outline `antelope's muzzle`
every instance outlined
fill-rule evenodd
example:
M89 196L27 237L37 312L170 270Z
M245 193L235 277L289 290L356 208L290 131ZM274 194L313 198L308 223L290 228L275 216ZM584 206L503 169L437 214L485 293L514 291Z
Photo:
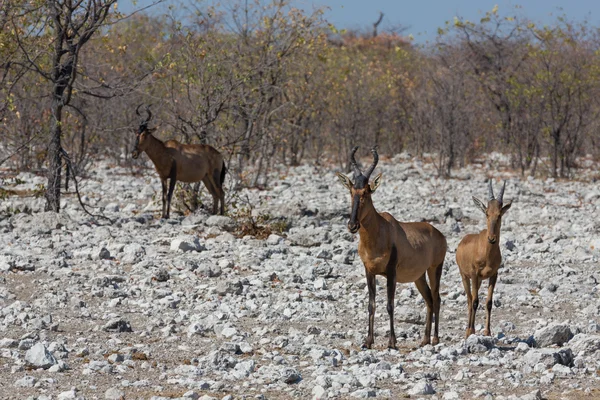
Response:
M348 228L351 233L356 233L359 229L360 228L360 224L358 221L358 214L360 203L360 199L358 195L356 195L353 199L351 212L350 219L348 223Z
M488 242L491 244L495 244L497 241L497 237L495 236L489 237L488 235Z
M131 154L131 155L133 159L137 159L139 155L139 152L137 150L133 150Z

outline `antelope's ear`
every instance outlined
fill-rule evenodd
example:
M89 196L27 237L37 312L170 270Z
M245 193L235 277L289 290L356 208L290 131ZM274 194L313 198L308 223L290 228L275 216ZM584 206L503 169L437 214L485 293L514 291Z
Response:
M345 175L341 173L337 173L336 175L344 186L350 190L352 188L353 184L349 178Z
M503 205L502 209L500 214L503 215L509 210L512 204L512 201L509 201L507 204Z
M475 205L480 209L481 209L484 214L488 213L487 212L487 207L482 201L477 198L473 196L472 198Z
M382 174L383 173L379 173L374 179L372 183L369 184L371 192L374 193L379 186L381 182Z

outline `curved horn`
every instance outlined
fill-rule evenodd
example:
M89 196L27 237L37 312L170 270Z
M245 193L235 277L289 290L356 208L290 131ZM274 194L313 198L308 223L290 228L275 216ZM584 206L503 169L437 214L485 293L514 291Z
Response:
M141 108L143 104L139 104L141 105L138 105L135 112L136 112L136 116L137 114L140 118L141 116L139 112L140 106Z
M492 184L492 180L493 179L489 178L488 196L488 201L490 201L494 200L494 196Z
M358 146L355 146L352 151L350 157L351 164L354 170L355 177L362 175L362 174L355 159L355 154L358 149Z
M377 149L376 151L377 146L374 146L371 150L373 157L374 160L372 164L366 172L365 175L367 178L368 179L372 173L376 166L378 162L378 156Z
M499 192L498 195L498 199L497 199L500 204L504 203L503 202L503 197L505 189L506 184L506 180L505 180L502 187Z
M152 112L151 114L150 107L152 105L147 105L145 109L148 115L147 118L145 122L149 122L150 121L152 117Z

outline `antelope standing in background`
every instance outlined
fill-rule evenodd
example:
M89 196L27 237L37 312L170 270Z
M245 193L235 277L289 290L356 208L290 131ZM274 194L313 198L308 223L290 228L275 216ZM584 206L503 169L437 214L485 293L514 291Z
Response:
M162 218L169 218L171 200L176 181L190 183L203 181L213 198L213 214L217 213L218 204L220 200L220 214L224 214L224 194L223 185L226 169L222 155L211 146L207 145L192 144L184 145L175 140L161 141L152 135L156 128L148 129L148 123L152 117L150 109L146 106L147 117L141 119L136 135L136 139L132 155L134 159L138 158L140 152L145 152L153 162L161 180L163 209L162 210ZM136 108L136 114L141 117L139 110L141 105ZM167 179L169 181L167 193Z
M502 258L499 244L500 238L501 218L511 206L511 201L504 205L503 198L506 182L505 180L496 200L493 191L491 178L489 182L487 207L481 200L473 196L473 200L476 206L482 210L486 216L487 222L487 229L482 230L479 234L470 234L465 236L459 244L456 253L456 260L459 267L468 302L468 325L466 331L466 338L475 333L475 315L479 304L478 293L483 279L489 279L487 299L486 303L487 315L484 335L490 336L490 320L493 301L493 292L496 284L498 271Z
M355 147L351 154L351 161L354 171L354 183L345 175L338 173L339 180L350 190L352 205L348 228L352 234L358 232L360 236L358 248L358 252L365 268L369 295L369 319L368 334L363 347L370 348L374 342L373 331L375 309L376 275L387 276L387 310L390 320L389 348L396 348L396 339L393 319L396 282L407 283L413 281L426 302L427 311L425 334L420 346L430 343L432 316L435 315L435 326L432 344L439 344L438 329L441 302L439 292L440 282L447 245L444 235L431 225L423 222L403 223L399 222L387 212L379 213L374 208L371 196L380 184L382 174L377 175L371 184L369 179L378 162L378 155L375 148L371 149L374 161L364 175L359 169L354 156L359 147ZM429 275L429 286L425 276Z

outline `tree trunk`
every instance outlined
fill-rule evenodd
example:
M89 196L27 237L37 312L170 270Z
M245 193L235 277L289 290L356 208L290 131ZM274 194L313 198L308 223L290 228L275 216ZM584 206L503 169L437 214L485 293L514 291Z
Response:
M61 179L61 169L62 165L61 158L62 110L62 106L59 99L53 99L52 108L53 117L50 141L48 148L48 170L47 175L48 181L45 194L46 202L45 211L49 211L60 212L60 199L61 191L60 187Z

